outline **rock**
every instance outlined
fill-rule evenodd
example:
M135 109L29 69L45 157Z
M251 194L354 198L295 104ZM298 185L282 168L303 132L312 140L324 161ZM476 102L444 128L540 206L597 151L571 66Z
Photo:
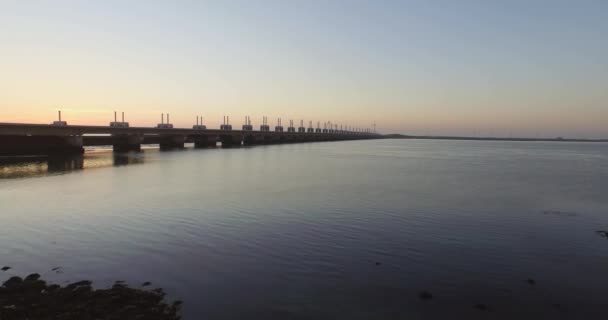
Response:
M40 274L36 273L33 273L29 275L23 280L26 281L35 281L39 279L40 278Z
M52 292L58 289L60 289L60 286L56 284L51 284L53 285L49 285L46 289L47 292Z
M487 310L487 306L484 304L477 304L473 307L475 308L482 311L486 311Z
M608 240L608 231L600 230L595 232L602 237L607 238Z
M12 268L8 266L5 266L0 269L0 270L5 271L9 270L10 269Z
M22 287L25 290L31 291L35 291L39 292L46 289L46 282L41 280L29 280L23 282Z
M165 292L161 289L147 290L131 288L124 284L115 285L108 289L93 289L90 281L80 281L68 284L64 287L56 284L48 285L41 278L39 274L30 274L24 280L19 277L12 277L6 281L0 291L0 299L2 307L0 309L0 319L53 319L57 320L80 319L95 319L99 320L112 319L139 319L172 320L180 319L179 312L182 301L178 300L171 303L164 302Z
M10 278L3 283L3 286L7 288L14 288L19 286L23 282L22 278L21 278L17 276L14 276Z
M165 295L164 290L161 288L156 288L151 291L159 295Z
M433 296L430 292L426 291L421 291L419 294L419 298L422 300L430 300L434 297Z
M72 283L66 286L65 289L70 290L75 290L83 288L83 287L86 288L91 286L91 281L83 280L84 281L80 281L73 283Z

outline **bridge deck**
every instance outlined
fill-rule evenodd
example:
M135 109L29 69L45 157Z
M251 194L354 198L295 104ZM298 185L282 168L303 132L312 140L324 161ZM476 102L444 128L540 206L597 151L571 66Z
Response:
M160 135L164 135L168 134L175 135L211 135L234 134L273 135L299 135L312 137L317 136L332 136L336 135L345 136L357 136L380 137L380 135L372 133L356 132L346 132L346 131L330 133L287 132L267 131L256 131L228 130L211 129L201 130L186 128L165 128L143 127L129 127L125 128L105 126L75 125L57 126L53 125L39 124L7 123L0 123L0 135L42 135L59 136L82 135L108 134L111 135L132 134L147 135L145 134Z

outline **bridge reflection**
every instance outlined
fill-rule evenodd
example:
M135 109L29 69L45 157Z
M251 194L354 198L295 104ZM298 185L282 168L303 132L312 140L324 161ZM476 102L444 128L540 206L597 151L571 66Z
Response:
M117 153L109 151L86 153L82 155L61 156L39 157L0 157L0 179L11 179L63 174L86 169L91 169L115 166L123 166L137 164L144 164L144 151L136 152Z

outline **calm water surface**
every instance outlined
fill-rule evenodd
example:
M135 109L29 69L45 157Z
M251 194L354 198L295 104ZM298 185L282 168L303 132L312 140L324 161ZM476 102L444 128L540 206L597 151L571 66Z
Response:
M138 154L115 155L100 150L73 159L0 160L0 264L14 267L0 275L0 280L37 271L57 283L91 278L97 286L108 286L117 279L136 285L148 280L167 290L173 299L184 299L184 319L427 319L451 317L470 318L535 318L572 319L603 315L608 301L608 240L595 231L608 229L608 144L386 140L265 146L249 148L193 150L166 152L150 149ZM423 289L433 293L432 301L422 301L417 294ZM477 304L486 304L486 312L472 307ZM49 271L61 265L63 274ZM535 279L536 285L527 284L527 278Z

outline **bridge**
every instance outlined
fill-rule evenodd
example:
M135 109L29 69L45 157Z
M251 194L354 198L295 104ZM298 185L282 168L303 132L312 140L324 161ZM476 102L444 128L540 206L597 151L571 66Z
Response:
M64 121L59 120L51 124L0 123L0 156L31 155L76 154L84 153L84 146L112 146L114 151L118 152L131 151L140 151L142 144L156 144L162 149L175 149L184 148L185 143L194 143L195 148L215 147L219 141L222 147L229 147L245 145L290 143L374 139L383 137L369 130L345 130L333 124L325 124L324 128L320 128L320 123L314 129L311 122L306 129L302 121L297 129L291 121L285 131L280 120L272 132L265 117L259 131L254 129L248 116L241 130L233 130L226 116L220 129L208 129L197 120L197 124L190 128L175 128L169 122L168 114L166 124L163 119L156 127L129 127L128 123L115 121L108 126L76 125L69 125Z

